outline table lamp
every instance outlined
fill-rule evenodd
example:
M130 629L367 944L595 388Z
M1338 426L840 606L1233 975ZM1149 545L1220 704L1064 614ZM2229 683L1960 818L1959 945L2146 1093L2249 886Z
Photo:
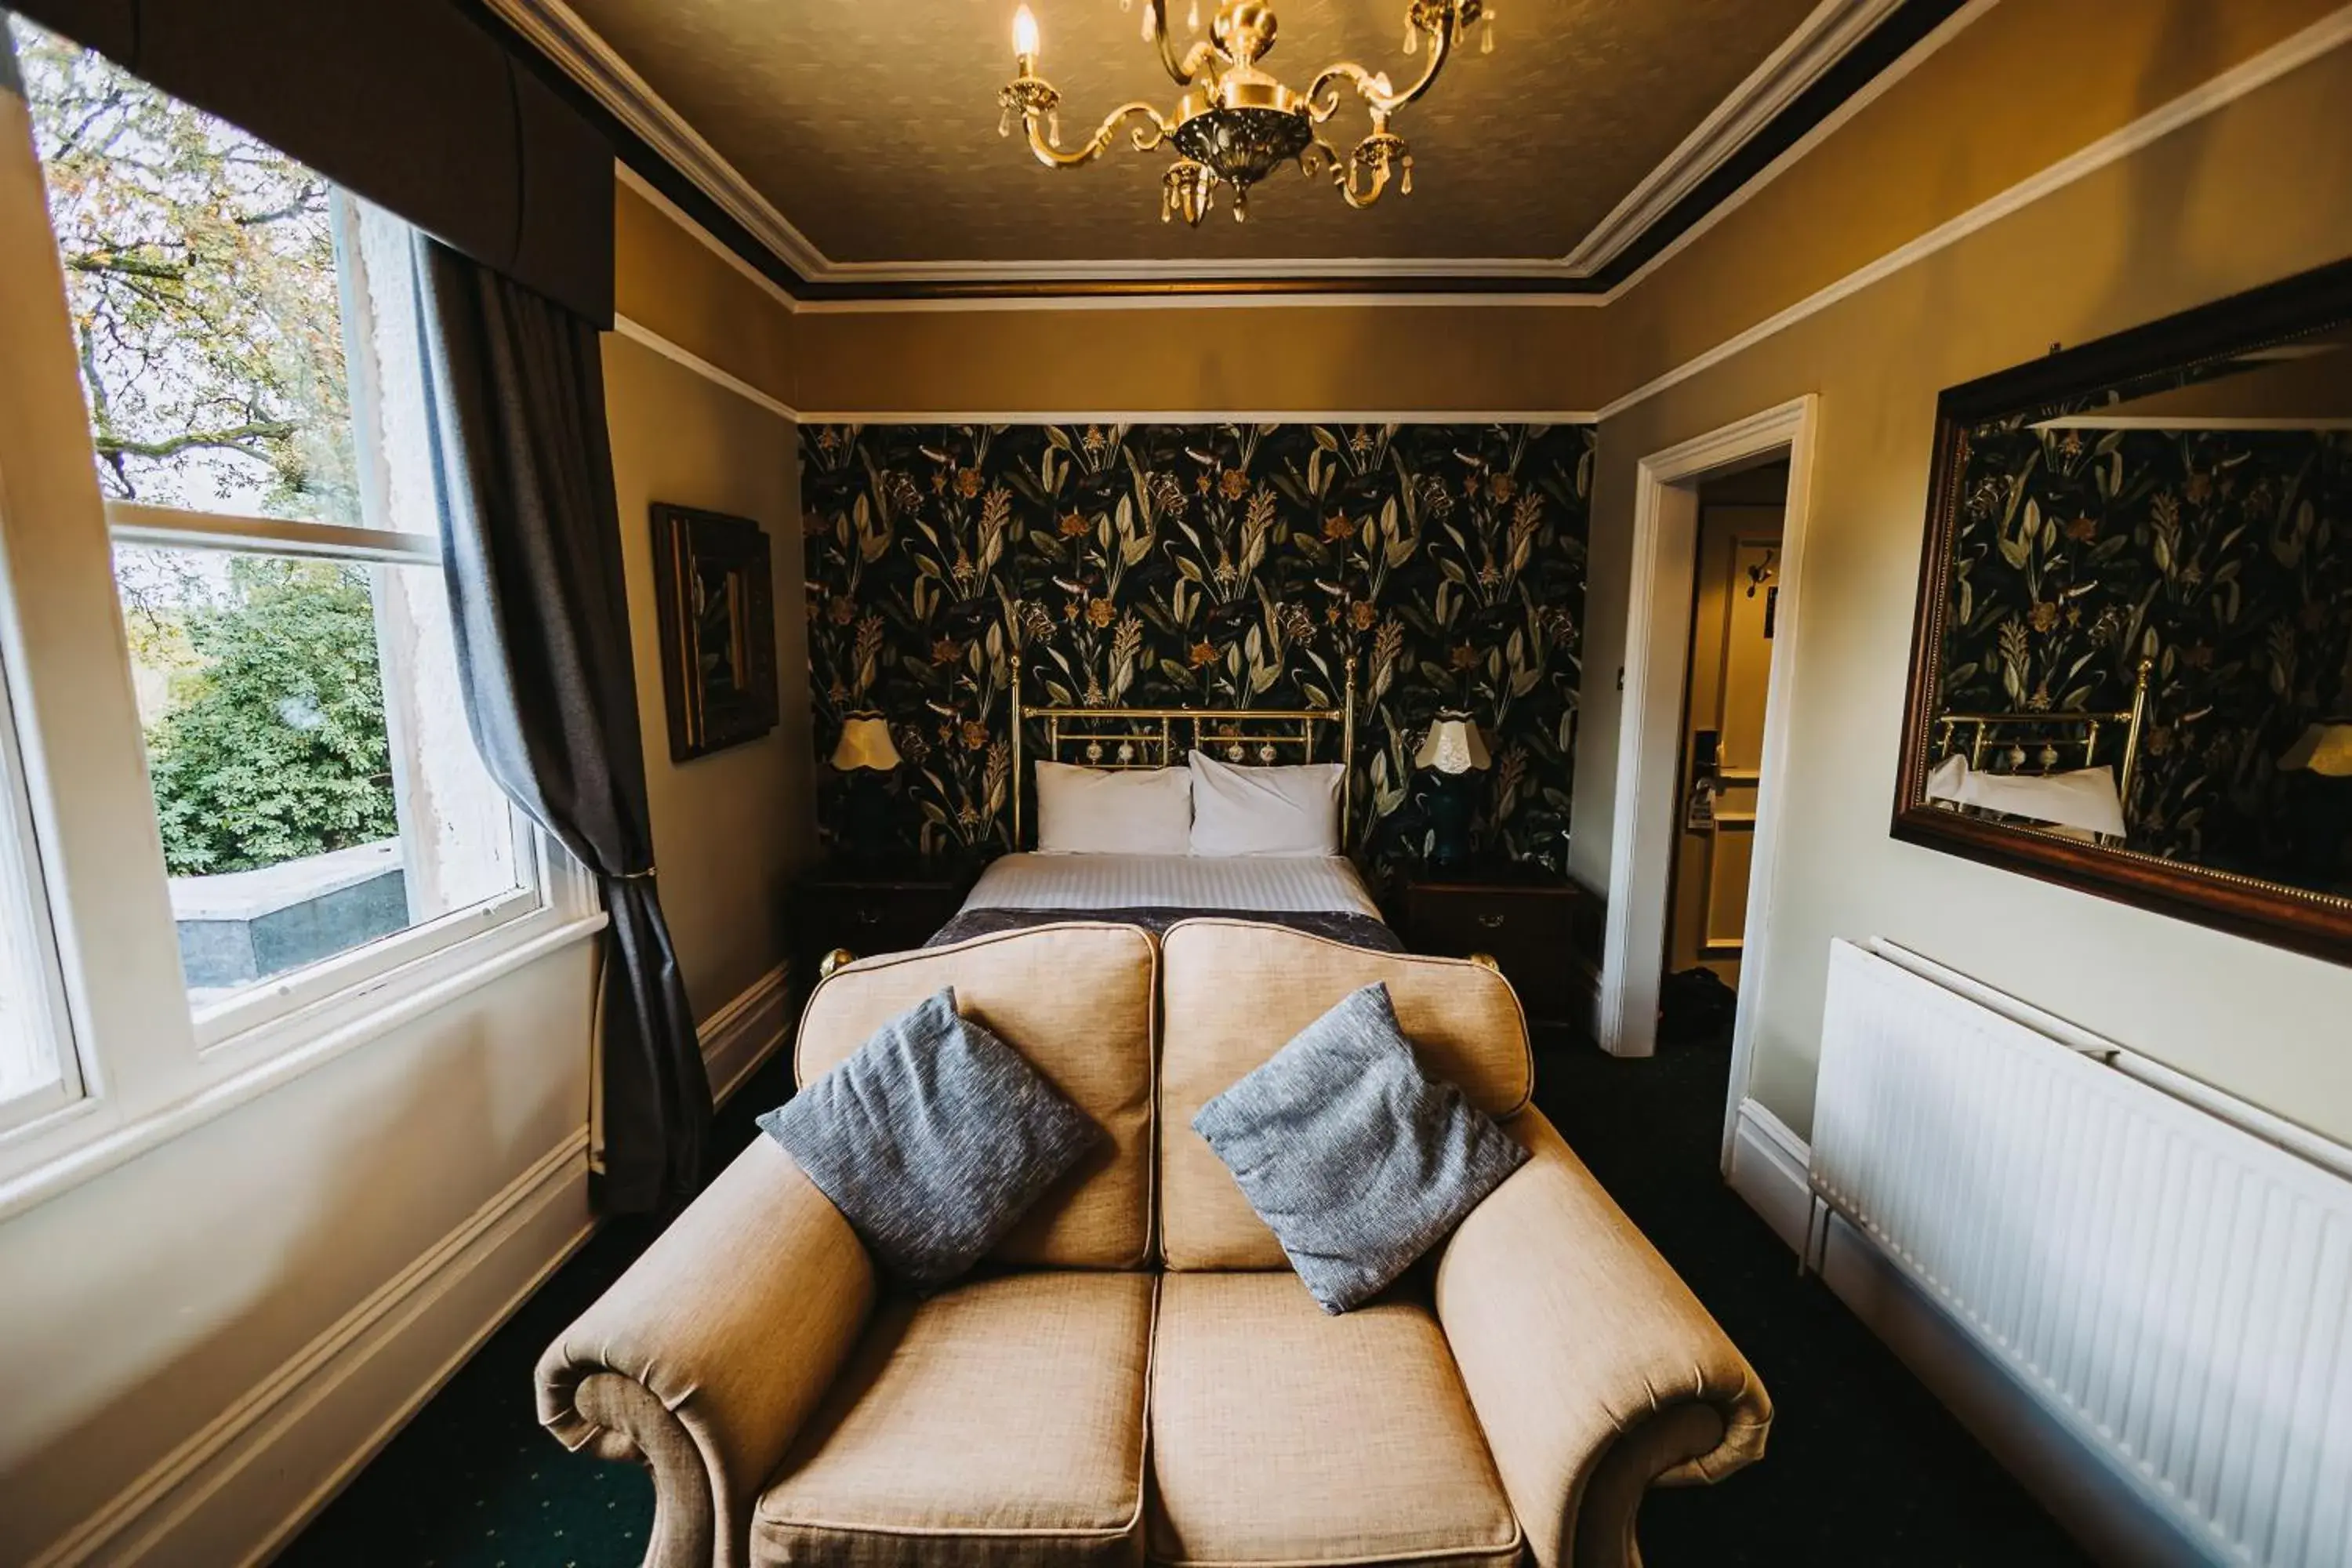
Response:
M1490 757L1479 731L1465 712L1441 710L1414 758L1415 767L1433 776L1423 794L1433 833L1429 864L1438 870L1459 870L1472 859L1472 828L1477 787L1471 774L1490 765Z
M839 740L830 760L832 767L846 775L840 847L849 858L867 863L882 857L889 837L891 812L883 780L903 761L891 738L887 720L877 713L856 713L845 718Z

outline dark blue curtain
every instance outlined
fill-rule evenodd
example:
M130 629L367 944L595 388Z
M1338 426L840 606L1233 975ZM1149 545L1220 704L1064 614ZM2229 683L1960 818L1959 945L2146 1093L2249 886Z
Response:
M597 330L594 323L421 234L415 259L435 425L442 542L469 726L491 774L509 796L601 879L611 924L605 937L601 1039L604 1153L597 1200L609 1213L655 1212L680 1206L698 1190L709 1142L712 1099L674 947L657 896Z

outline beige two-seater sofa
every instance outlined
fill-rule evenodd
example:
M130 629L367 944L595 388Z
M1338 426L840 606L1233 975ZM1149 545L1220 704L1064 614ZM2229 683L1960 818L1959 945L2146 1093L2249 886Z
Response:
M659 1500L647 1562L659 1564L1633 1564L1635 1509L1648 1486L1710 1481L1759 1456L1771 1409L1746 1361L1530 1104L1531 1058L1519 1005L1499 975L1469 963L1367 952L1280 928L1211 919L1178 924L1159 942L1131 926L1072 922L847 965L819 984L803 1016L796 1067L804 1083L839 1061L888 1017L950 984L963 1010L1003 1037L1110 1134L1096 1154L1033 1211L975 1278L926 1300L893 1291L841 1215L771 1140L758 1140L547 1352L539 1369L541 1418L570 1447L650 1467ZM1499 1119L1533 1153L1409 1279L1373 1305L1337 1319L1322 1314L1190 1119L1349 990L1383 980L1426 1065Z

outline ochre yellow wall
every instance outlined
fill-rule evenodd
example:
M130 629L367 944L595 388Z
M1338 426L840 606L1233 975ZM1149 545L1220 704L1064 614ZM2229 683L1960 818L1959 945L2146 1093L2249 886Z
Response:
M814 854L814 817L795 428L792 423L636 343L607 340L606 387L656 865L665 905L697 1017L706 1018L782 961L790 881ZM686 763L671 762L661 663L649 508L656 500L751 518L763 527L771 543L778 647L780 724L765 737Z
M1605 882L1614 790L1635 471L1641 458L1810 392L1820 400L1811 511L1794 614L1794 679L1772 700L1788 707L1790 763L1751 1093L1801 1133L1808 1129L1830 939L1883 935L2336 1138L2352 1138L2352 971L1907 845L1888 837L1937 396L1940 388L2352 254L2352 48L2338 49L1605 421L1600 431L1573 851L1581 876ZM1969 49L1978 101L2075 81L2045 50L2049 38L2088 39L2056 24L2084 15L2238 8L2011 3L1979 25L2004 50ZM1763 241L1727 228L1635 297L1654 320L1711 319L1715 335L1747 323L1715 291ZM1996 162L1956 111L1940 142L1905 142L1900 153L1930 188ZM2116 45L2116 57L2150 73L2144 93L2094 71L2116 113L2173 95L2182 79L2171 49ZM1937 78L1919 89L1950 108L1972 96ZM1792 237L1829 223L1828 214L1782 213ZM1704 331L1679 341L1665 361L1707 346ZM2306 7L2247 5L2282 16Z
M1564 413L1599 407L1601 308L1558 305L1427 306L1285 304L1201 309L1086 309L836 314L804 313L797 319L803 363L798 406L814 414L886 411L915 416L966 411L1342 412L1411 409L1432 414L1503 410Z
M656 856L664 901L697 1018L705 1020L784 960L789 885L815 852L796 425L750 398L616 332L604 338L607 399ZM751 518L772 543L781 721L766 737L685 763L671 762L655 588L650 507L657 501ZM626 185L619 190L616 310L620 313L782 402L792 391L793 320L779 301Z
M1737 209L1607 307L1611 398L1717 345L2190 90L2338 7L2341 0L2002 0ZM2066 265L2063 250L2046 259L2053 268Z
M789 405L796 407L794 332L800 321L772 295L625 184L616 185L615 308L617 315L644 327Z

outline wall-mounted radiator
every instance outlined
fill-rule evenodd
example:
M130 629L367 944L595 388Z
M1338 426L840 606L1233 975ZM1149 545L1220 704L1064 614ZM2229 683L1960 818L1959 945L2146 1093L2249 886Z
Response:
M1815 1196L1864 1232L2084 1441L2103 1452L2147 1500L2221 1560L2278 1565L2352 1565L2352 1190L2336 1147L2219 1095L2155 1067L1893 948L1833 947L1810 1161Z

